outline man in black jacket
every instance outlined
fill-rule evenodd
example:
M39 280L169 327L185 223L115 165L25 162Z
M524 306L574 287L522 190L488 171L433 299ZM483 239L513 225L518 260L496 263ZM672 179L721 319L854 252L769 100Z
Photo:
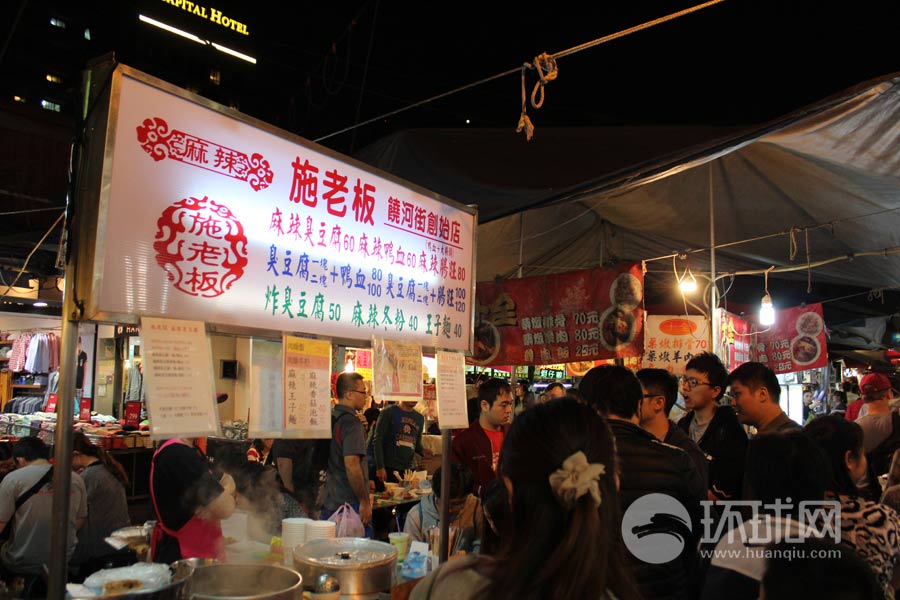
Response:
M708 489L709 459L696 443L680 428L667 417L676 401L678 392L678 379L665 369L653 368L644 368L635 373L643 389L643 398L640 408L641 420L640 427L649 432L662 442L682 449L692 458L704 483L704 489Z
M710 458L709 471L709 500L736 500L741 498L744 468L748 439L732 408L718 404L725 391L728 372L718 357L710 353L702 353L693 357L686 365L685 375L681 379L681 389L687 409L691 411L679 421L678 426L691 437Z
M697 544L701 527L701 501L706 499L705 485L694 463L688 454L679 448L661 442L652 434L640 428L640 410L643 394L640 382L632 372L621 366L594 367L591 379L599 385L591 387L591 394L584 399L589 405L605 408L611 429L616 439L620 484L619 501L623 515L638 500L652 494L664 494L674 499L687 511L689 532L671 521L666 525L656 518L670 516L657 513L634 529L655 528L653 533L663 533L683 539L683 549L673 559L653 564L631 554L631 563L642 594L645 598L662 599L683 599L693 597L691 589L697 566ZM632 533L640 539L647 531L624 531L630 525L627 517L623 522L623 536L627 540Z

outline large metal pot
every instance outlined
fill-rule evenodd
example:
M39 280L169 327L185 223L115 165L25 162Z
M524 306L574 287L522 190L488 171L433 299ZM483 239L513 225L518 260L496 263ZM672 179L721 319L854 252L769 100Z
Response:
M235 599L258 600L302 600L302 576L294 570L283 566L270 564L214 564L195 568L191 583L192 600L218 600Z
M340 591L343 596L354 595L373 594L390 590L397 557L397 549L391 544L360 538L334 538L315 540L296 546L293 550L293 563L296 570L301 573L308 588L312 588L320 575L327 573L337 578L340 583Z
M170 567L172 571L172 580L168 585L152 590L141 590L113 596L88 596L93 600L100 598L114 598L118 600L190 600L190 585L194 568L190 563L173 563ZM68 595L69 600L82 600L79 596Z

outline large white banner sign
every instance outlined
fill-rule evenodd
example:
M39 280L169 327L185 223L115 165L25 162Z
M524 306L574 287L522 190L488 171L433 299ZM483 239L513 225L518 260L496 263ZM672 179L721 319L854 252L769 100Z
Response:
M113 115L104 178L108 183L101 198L101 215L91 315L139 315L166 316L282 331L297 331L348 339L366 339L376 335L415 342L425 347L469 350L474 279L473 240L476 215L379 175L373 170L307 142L280 137L258 125L187 99L179 89L169 92L138 79L149 79L128 69L114 83Z

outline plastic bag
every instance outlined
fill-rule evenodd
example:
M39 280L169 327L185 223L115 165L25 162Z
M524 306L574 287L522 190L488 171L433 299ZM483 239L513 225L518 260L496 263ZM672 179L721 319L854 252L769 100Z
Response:
M85 579L84 585L97 594L102 594L106 582L121 580L137 580L142 582L144 590L151 590L163 587L171 582L172 576L169 565L158 563L137 563L132 566L101 570L96 572Z
M359 515L350 504L345 503L340 507L330 516L328 520L335 522L336 526L335 536L339 538L344 537L365 537L365 528L361 520Z

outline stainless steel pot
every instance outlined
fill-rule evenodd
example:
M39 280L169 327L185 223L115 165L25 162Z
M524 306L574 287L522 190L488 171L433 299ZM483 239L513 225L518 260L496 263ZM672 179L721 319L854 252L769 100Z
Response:
M390 590L397 557L397 549L391 544L360 538L317 539L293 548L293 563L296 570L302 575L307 587L312 588L319 576L327 573L339 579L341 596L384 592Z
M222 600L231 599L254 600L302 600L302 578L298 572L284 566L268 564L214 564L207 566L197 567L194 571L190 587L193 600Z

